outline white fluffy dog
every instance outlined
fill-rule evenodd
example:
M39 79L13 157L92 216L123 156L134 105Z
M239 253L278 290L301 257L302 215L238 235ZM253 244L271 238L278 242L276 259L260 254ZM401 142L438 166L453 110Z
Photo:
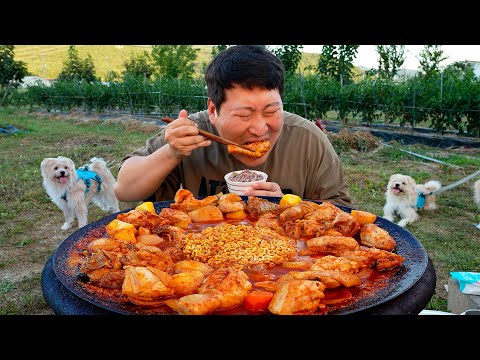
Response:
M424 184L417 184L413 178L407 175L399 174L395 174L390 176L385 194L386 200L383 210L385 219L393 221L396 214L400 217L399 226L404 227L408 224L413 222L419 219L418 210L420 209L431 210L436 209L436 194L422 196L441 188L441 182L432 180Z
M100 158L92 158L89 163L81 167L77 170L72 160L66 157L60 156L56 158L45 158L41 163L41 172L43 179L43 185L47 193L51 199L64 213L65 221L61 228L63 230L71 229L76 217L78 221L78 228L85 226L88 222L88 205L92 202L104 211L112 213L119 212L119 203L113 191L116 180L108 168L104 160Z
M480 208L480 180L478 180L474 183L473 190L473 198L476 205Z

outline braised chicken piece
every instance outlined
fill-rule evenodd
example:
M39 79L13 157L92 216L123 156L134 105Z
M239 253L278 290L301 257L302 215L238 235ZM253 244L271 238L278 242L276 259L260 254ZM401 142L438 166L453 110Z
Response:
M308 260L304 260L306 261L286 261L281 264L283 266L282 267L290 269L307 270L311 269L312 265L312 261Z
M218 309L225 309L242 303L249 290L253 287L248 280L248 276L241 270L234 270L225 268L221 268L216 270L206 278L203 284L198 289L198 293L184 296L178 299L171 299L164 301L167 305L180 314L203 315L212 313ZM191 273L187 271L185 274Z
M308 238L322 236L329 230L328 228L332 224L321 224L314 220L298 220L294 221L288 221L283 224L283 226L286 235L294 239L304 238Z
M248 273L249 281L251 281L253 287L253 282L258 282L274 280L277 276L268 272L265 268L257 268L253 269L247 269Z
M269 140L265 140L263 141L255 142L244 144L242 148L234 145L227 144L227 152L230 154L241 154L249 156L252 159L258 158L262 156L269 151L271 144Z
M329 235L336 236L345 234L338 231L340 229L334 229L336 220L344 211L325 200L321 205L316 204L315 208L311 209L312 205L308 202L299 203L300 206L296 207L295 206L283 212L280 216L284 219L283 227L287 235L295 239L317 237L325 235ZM285 220L287 218L292 220Z
M115 269L122 269L122 264L120 260L122 253L100 249L94 251L90 254L87 257L80 267L80 271L88 274L89 271L98 269L102 268Z
M163 243L158 247L162 247L168 245L170 246L175 244L179 244L186 232L184 229L169 225L166 225L158 227L153 231L165 240L165 243Z
M238 194L232 193L228 193L219 197L218 208L224 213L230 213L240 211L245 211L246 209L246 204Z
M125 278L122 287L122 294L126 295L131 302L136 303L136 300L145 301L153 300L162 296L174 295L174 290L166 285L171 281L172 276L165 272L149 266L133 266L127 265L124 266L125 274Z
M304 215L303 220L315 221L318 225L314 231L314 226L310 225L312 236L314 232L316 236L325 235L340 235L352 237L359 231L360 225L356 219L348 213L337 207L327 200L322 203L315 210ZM306 236L308 233L303 232ZM300 231L300 237L302 233Z
M186 189L178 189L174 197L174 203L176 204L180 204L184 202L195 200L197 200L191 192L192 191L190 191Z
M337 206L332 203L332 202L327 200L323 200L321 204L319 204L320 208L319 209L329 208L333 210L338 213L338 212L342 212L343 210Z
M361 246L357 249L353 250L348 250L340 252L339 256L346 258L376 269L381 271L382 270L389 270L399 266L405 261L404 257L400 255L384 250L371 247Z
M242 303L249 290L251 290L252 286L247 275L243 271L234 269L220 268L216 270L206 278L204 284L199 288L198 292L202 294L210 293L215 295L219 298L220 302L219 308L228 308Z
M323 232L322 236L344 236L341 233L336 230L332 228L328 228Z
M330 236L322 236L306 240L307 249L309 253L316 253L320 252L327 253L332 253L336 254L345 250L356 250L359 246L358 242L354 238L345 236ZM304 255L302 252L300 255Z
M279 286L275 281L271 280L264 280L262 281L258 281L253 284L253 287L258 288L260 288L267 291L274 292L278 291L279 287Z
M122 264L120 260L122 255L127 253L133 249L136 249L134 245L123 243L121 241L113 240L118 243L117 247L112 249L113 243L109 241L105 242L101 239L96 239L89 243L87 247L89 250L85 258L81 261L80 271L85 273L91 270L95 270L104 267L110 269L122 269ZM99 247L106 244L105 248Z
M137 243L140 243L144 245L155 246L159 247L166 242L163 238L156 234L143 234L141 235L137 235L136 237Z
M324 225L324 227L328 227L335 219L336 217L342 210L331 205L331 203L325 202L320 204L316 210L305 215L303 218L307 220L313 220L320 224Z
M178 227L183 229L187 229L192 220L185 212L178 210L170 208L162 208L159 214L159 216L169 220L170 224L175 227Z
M317 259L313 259L313 264L309 270L336 270L350 273L354 274L358 272L361 266L360 264L355 261L350 260L345 258L331 255L327 255Z
M354 217L348 213L342 211L338 213L333 223L333 229L339 233L344 236L351 237L357 234L360 229L360 225Z
M135 245L138 251L132 251L126 254L121 256L120 260L124 266L130 266L143 267L147 266L152 267L170 273L173 271L174 263L171 257L163 252L162 250L155 246L149 246L138 243Z
M97 286L108 288L120 288L124 278L124 272L122 263L119 260L121 252L109 251L102 249L96 249L84 260L79 269L79 278L81 281L90 283Z
M255 219L258 219L262 215L267 213L271 213L277 215L289 207L281 206L277 203L272 202L258 197L253 196L249 196L248 198L246 211Z
M181 248L175 245L176 246L171 246L167 247L162 250L165 255L170 256L170 257L175 263L178 262L182 257L183 259L183 252Z
M99 238L92 240L87 246L87 250L92 251L98 250L115 251L120 251L120 249L125 248L126 244L124 242L120 241L110 238Z
M192 219L193 222L214 222L223 221L224 219L222 211L216 206L212 205L207 205L188 212L188 216Z
M288 273L279 277L275 281L269 280L257 282L253 285L257 288L261 288L265 290L274 292L279 290L284 283L293 281L294 280L316 280L321 282L326 288L330 289L337 288L341 286L345 287L360 286L362 282L360 277L358 275L344 271L336 270L317 270L295 271L291 271Z
M406 259L402 256L391 252L387 252L384 250L378 250L381 251L385 251L385 253L383 253L381 257L377 258L375 265L375 268L380 271L386 270L390 270L394 268L399 267L405 260Z
M279 285L294 280L318 280L322 282L327 288L335 288L341 286L348 287L357 286L361 285L361 279L359 276L346 272L335 270L309 270L305 271L292 271L286 274L281 276L276 280L276 284Z
M388 251L392 251L396 246L396 242L388 232L375 224L364 224L360 230L360 244L369 247L373 247L384 250Z
M179 189L176 194L174 199L174 203L170 204L170 208L181 211L188 212L198 209L205 206L210 205L217 206L219 199L217 195L208 196L200 200L195 198L192 193L188 190L184 189Z
M340 289L336 289L332 292L333 291L325 291L324 294L325 296L321 301L322 304L331 306L340 303L350 300L353 296L351 292L348 289L344 288L338 288Z
M247 148L252 151L256 152L256 157L259 157L266 153L270 148L271 146L269 139L258 142L255 142L247 143L243 145L246 149Z
M283 315L310 314L316 311L321 306L321 301L324 297L325 285L318 281L306 280L293 280L282 284L274 295L268 307L269 311L274 314Z
M121 289L125 276L125 271L122 269L117 269L117 270L106 268L101 268L94 270L89 271L85 274L89 277L89 284L95 285L103 288L114 289Z
M165 304L179 314L184 315L204 315L212 313L220 306L220 299L215 295L207 293L203 294L194 294L186 295L178 299L171 299L165 300Z
M255 227L263 227L271 229L281 235L285 235L285 231L284 230L278 219L278 216L272 213L265 213L261 215L260 216L255 224Z
M174 267L174 272L176 273L192 271L199 271L206 276L210 275L215 269L207 264L194 260L184 260L177 262Z
M117 219L124 222L129 223L133 225L137 228L141 226L148 229L153 232L157 228L164 225L171 225L171 221L168 219L152 213L150 211L139 209L133 209L126 213L121 213L117 215Z
M319 209L320 205L314 202L306 200L303 200L297 204L284 210L279 216L280 222L284 223L288 221L294 221L302 218L307 214Z

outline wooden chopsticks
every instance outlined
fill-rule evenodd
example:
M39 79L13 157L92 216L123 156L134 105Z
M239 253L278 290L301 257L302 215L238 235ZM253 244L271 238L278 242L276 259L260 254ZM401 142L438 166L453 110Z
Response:
M233 145L241 148L245 147L229 140L200 129L199 130L199 134L209 139L225 145ZM166 117L163 117L161 120L167 123L171 123L174 119Z

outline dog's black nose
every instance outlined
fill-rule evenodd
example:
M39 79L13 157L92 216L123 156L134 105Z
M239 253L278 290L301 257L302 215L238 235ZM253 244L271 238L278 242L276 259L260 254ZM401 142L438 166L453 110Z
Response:
M397 188L401 185L397 183L393 186L396 188Z
M65 175L65 171L60 171L60 175L63 176Z

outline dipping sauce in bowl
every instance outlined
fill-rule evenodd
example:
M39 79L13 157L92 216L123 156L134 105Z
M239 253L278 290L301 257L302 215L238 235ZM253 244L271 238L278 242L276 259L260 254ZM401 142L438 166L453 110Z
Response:
M243 169L245 170L234 171L227 174L224 177L226 181L229 192L238 194L239 195L244 195L244 190L252 184L259 182L266 182L268 175L263 172L255 170Z

